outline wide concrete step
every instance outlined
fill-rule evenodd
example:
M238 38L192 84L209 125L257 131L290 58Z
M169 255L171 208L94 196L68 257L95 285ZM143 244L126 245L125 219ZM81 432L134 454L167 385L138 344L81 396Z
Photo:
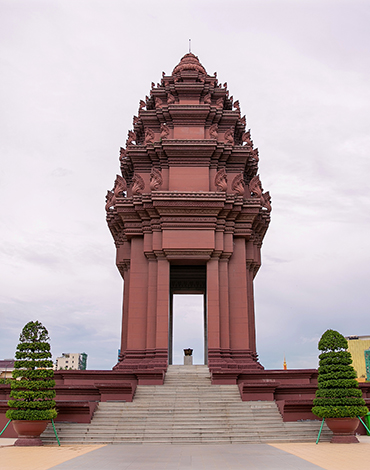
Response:
M284 442L315 442L320 426L320 421L292 423L284 423L275 402L242 402L237 385L211 385L210 375L207 366L169 366L163 386L138 386L132 403L118 402L110 402L100 403L91 424L56 423L58 435L62 444L78 444L153 443L206 444ZM53 429L50 425L42 436L45 443L55 444L56 440ZM321 440L328 440L332 435L325 425Z

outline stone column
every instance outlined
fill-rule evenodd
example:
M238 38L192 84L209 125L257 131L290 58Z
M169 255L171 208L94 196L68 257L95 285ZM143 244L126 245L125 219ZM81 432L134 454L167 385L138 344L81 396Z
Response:
M220 346L220 315L219 292L219 261L217 257L212 259L207 262L207 304L208 326L208 348L210 352L210 359L211 357L211 350L219 350Z
M168 358L168 339L169 317L169 293L170 273L168 260L164 258L159 258L157 262L158 271L157 278L157 298L156 331L156 350L158 353L162 353L166 352Z
M130 274L130 266L128 262L125 270L123 280L124 280L123 293L122 321L121 342L121 357L127 349L127 335L128 313L129 296Z
M146 345L147 353L154 352L156 344L156 321L157 299L157 261L155 258L149 260L148 267L148 288L147 311L147 332Z
M143 237L133 237L131 241L131 251L130 284L129 290L128 313L127 349L145 353L146 343L147 313L148 274L148 261L144 255L143 246Z
M234 251L229 262L229 294L230 316L230 347L235 354L239 350L245 350L249 348L248 313L247 290L247 278L245 261L246 257L245 244L245 239L234 237Z
M221 257L219 265L219 287L220 291L219 295L220 299L220 346L224 353L225 351L230 349L230 341L229 308L229 290L228 267L228 259L222 258Z
M248 311L249 338L249 349L254 353L256 353L256 346L255 325L254 299L254 291L253 284L254 270L253 265L247 262L247 289Z
M252 240L248 240L246 246L246 257L247 279L247 287L248 309L249 337L249 346L252 352L256 354L256 345L255 322L254 294L254 288L253 284L254 278L259 268L261 263L260 258L260 247Z

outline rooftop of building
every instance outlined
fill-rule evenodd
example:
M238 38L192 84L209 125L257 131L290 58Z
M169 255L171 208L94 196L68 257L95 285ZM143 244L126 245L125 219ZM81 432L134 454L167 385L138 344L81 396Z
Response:
M6 369L14 368L14 364L15 360L13 359L4 359L0 360L0 369L3 369L8 368Z

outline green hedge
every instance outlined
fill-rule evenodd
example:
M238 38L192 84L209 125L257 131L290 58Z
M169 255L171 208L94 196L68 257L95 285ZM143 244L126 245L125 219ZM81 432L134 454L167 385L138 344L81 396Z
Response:
M348 389L350 388L338 389L325 389L319 388L316 393L316 397L334 398L351 397L362 397L362 391L358 388Z
M33 380L15 380L9 379L9 382L11 385L12 390L22 389L29 390L44 390L51 389L55 386L55 382L52 378L52 380L42 380L37 381Z
M350 405L348 406L314 406L312 409L312 413L321 418L336 418L334 417L343 418L347 417L352 418L360 416L361 417L367 414L368 410L366 406L356 406Z
M363 401L362 397L350 397L346 396L341 398L335 397L336 398L326 397L327 398L321 397L315 398L313 401L314 406L346 406L348 405L363 406Z
M15 369L13 372L12 376L15 378L24 378L28 380L43 380L50 379L54 377L54 373L53 369Z
M21 333L15 356L16 360L14 366L13 377L10 382L11 386L10 400L8 402L9 409L6 413L6 418L14 420L46 420L53 419L57 416L54 385L55 386L53 366L50 349L49 336L46 329L39 321L27 323Z
M336 372L337 373L349 371L347 365L339 364L331 364L329 365L321 365L318 369L320 376L324 374Z
M341 389L357 388L358 386L358 382L354 379L339 379L335 380L321 380L319 383L319 388L329 389L334 388L343 388Z
M348 365L346 370L339 370L341 371L334 370L331 372L321 373L319 376L318 381L321 382L325 382L331 380L356 379L357 375L354 370L348 370Z
M351 354L347 351L348 345L347 340L339 333L333 330L327 330L322 336L319 342L319 349L323 352L319 355L318 384L318 389L313 404L312 413L321 418L342 417L352 417L363 416L367 414L368 410L362 397L362 392L358 387L358 383L355 379L357 375L351 364L352 364Z
M348 365L352 364L352 359L351 354L347 351L333 351L329 352L326 352L319 355L320 363L321 366L338 364L339 365Z
M50 420L56 418L57 414L56 409L48 410L21 410L15 409L13 410L8 410L5 416L9 419L16 420Z

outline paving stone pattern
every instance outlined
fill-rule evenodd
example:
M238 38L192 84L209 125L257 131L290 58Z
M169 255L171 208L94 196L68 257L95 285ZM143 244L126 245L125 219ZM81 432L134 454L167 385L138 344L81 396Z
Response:
M53 470L102 470L106 469L119 470L245 470L318 470L323 468L318 466L293 455L265 444L256 445L246 444L201 446L197 445L156 445L144 444L142 445L127 445L107 446L75 458L67 462L52 467Z

